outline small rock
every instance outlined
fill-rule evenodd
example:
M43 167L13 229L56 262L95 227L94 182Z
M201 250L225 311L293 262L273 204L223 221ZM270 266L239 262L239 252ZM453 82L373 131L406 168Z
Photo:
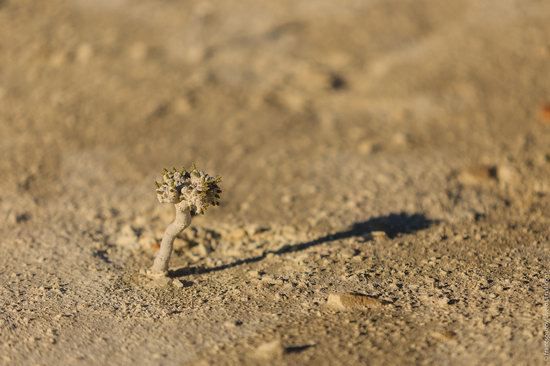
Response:
M447 341L452 340L456 338L456 333L453 331L449 331L445 330L443 331L434 331L429 334L434 338L440 341Z
M464 185L469 186L487 184L497 181L497 169L495 166L487 165L477 165L465 169L460 172L458 176L458 181Z
M266 360L278 358L282 356L284 352L284 348L279 340L272 340L274 341L267 342L262 344L257 347L253 354L255 358Z
M292 112L298 113L303 111L306 107L308 101L304 94L297 90L287 89L288 90L283 90L277 93L276 97L275 97L278 103L279 104L287 109Z
M250 237L270 230L270 229L271 228L254 224L253 224L246 226L246 232Z
M358 146L358 152L364 155L369 155L373 153L377 152L382 148L379 144L372 141L362 141Z
M79 63L84 64L88 63L91 58L93 55L93 49L91 45L89 44L82 44L77 48L76 53L76 59Z
M498 167L497 174L497 178L500 186L509 187L513 186L517 184L519 180L519 175L516 171L515 169L510 166L506 165L501 165Z
M345 259L349 259L354 257L358 255L359 251L357 249L351 248L346 248L339 252L339 254L340 256Z
M53 67L58 68L64 66L67 62L68 56L67 58L67 53L64 51L57 51L50 56L49 60L49 64Z
M387 239L388 238L386 233L383 231L373 231L370 233L372 238L376 241L382 241Z
M148 46L144 43L140 42L136 42L130 46L128 50L128 54L130 58L136 61L140 61L146 58L148 53Z
M544 104L546 105L541 106L539 113L540 119L542 123L550 126L550 103Z
M332 308L340 310L361 309L370 309L379 308L385 304L377 299L373 297L367 295L356 293L333 293L328 295L327 305Z
M158 276L156 277L152 277L150 283L149 282L149 287L153 288L157 288L164 287L170 285L172 281L171 280L169 277L163 276Z
M159 249L160 247L158 240L155 237L151 232L143 232L141 236L139 238L138 242L141 248L145 250L151 250L155 251Z
M253 278L258 278L262 277L265 273L266 272L254 270L250 270L249 272L248 270L248 275Z
M240 326L244 323L240 320L236 320L232 321L228 321L224 322L224 326L227 328L234 328L238 326Z
M285 204L289 204L293 202L294 198L292 195L283 195L281 199L281 202Z
M407 134L401 133L397 133L392 136L391 141L392 145L396 147L406 147L410 145L411 143L411 138Z
M245 229L241 228L236 228L229 233L228 236L230 240L241 240L247 237L247 233Z
M281 234L286 238L293 238L296 236L297 232L298 231L296 227L292 226L285 226L281 228Z
M212 250L208 247L205 245L201 243L194 248L194 252L201 258L207 257Z
M184 285L180 280L176 279L175 279L173 280L172 281L172 285L177 288L183 288L184 286Z
M11 213L8 216L8 222L14 224L18 224L29 221L31 219L31 215L29 213L25 212L19 213L17 214L13 212L9 212Z
M206 52L205 48L199 45L188 45L190 46L186 47L184 52L182 52L181 56L183 56L184 61L190 64L196 64L202 61L206 54Z
M119 246L126 247L130 249L139 249L140 245L138 240L139 239L134 229L129 225L125 225L121 230L116 239L115 244Z
M174 113L178 115L179 116L183 116L187 114L192 110L192 106L191 103L188 98L184 97L177 97L179 98L175 98L172 102L172 106Z

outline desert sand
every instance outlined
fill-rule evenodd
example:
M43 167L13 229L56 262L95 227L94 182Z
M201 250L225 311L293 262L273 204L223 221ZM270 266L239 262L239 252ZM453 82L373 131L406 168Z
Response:
M543 365L548 355L550 256L550 4L547 0L288 0L265 2L249 0L76 0L68 1L0 0L0 365L513 365ZM139 272L151 265L164 230L173 218L173 206L157 203L154 183L164 167L189 167L193 162L209 173L222 175L222 204L199 217L176 239L169 279L153 281Z

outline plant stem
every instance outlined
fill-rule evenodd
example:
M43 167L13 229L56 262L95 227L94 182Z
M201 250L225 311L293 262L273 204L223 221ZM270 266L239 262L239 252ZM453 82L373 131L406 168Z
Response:
M189 206L182 202L175 205L175 219L165 230L159 251L152 266L151 271L154 274L162 274L166 275L168 271L169 262L172 251L175 238L178 234L190 225L192 218Z

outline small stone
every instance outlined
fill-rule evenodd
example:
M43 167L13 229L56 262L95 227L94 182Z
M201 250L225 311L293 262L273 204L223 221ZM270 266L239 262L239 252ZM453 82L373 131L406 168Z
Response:
M211 251L212 250L205 245L201 243L194 248L194 250L199 257L203 258L208 256Z
M288 89L287 90L283 90L277 93L275 97L278 103L290 111L295 113L302 112L305 108L308 101L306 97L300 92L296 90Z
M30 214L26 212L16 213L12 211L8 215L7 221L12 224L18 224L26 222L30 220L31 219L31 215Z
M292 195L283 195L281 199L281 202L285 204L289 204L293 202L294 198Z
M145 250L151 250L155 251L159 249L160 247L158 241L152 233L146 231L141 234L138 241L140 247Z
M373 297L367 295L356 293L333 293L328 295L327 305L332 308L340 310L360 309L374 309L379 308L384 305L381 301Z
M411 143L411 138L407 134L401 133L397 133L392 136L391 141L392 144L397 147L406 147L410 145Z
M477 165L464 169L459 173L458 177L458 181L464 185L469 186L488 184L497 180L497 167L490 165Z
M92 57L93 55L93 50L92 45L84 43L86 44L82 44L77 48L76 53L76 59L79 63L84 64L88 63Z
M121 230L116 239L115 244L119 246L126 247L130 249L139 249L140 245L138 241L139 238L133 228L129 225L125 225Z
M202 46L198 45L189 45L181 55L186 62L190 64L196 64L202 61L206 54L206 51Z
M453 331L449 331L445 330L443 331L434 331L429 334L434 338L440 341L447 341L454 340L456 337L456 333Z
M184 285L180 280L176 279L175 278L172 282L172 285L177 288L183 288L184 286Z
M387 239L388 238L386 233L383 231L373 231L370 233L372 238L376 241L382 241Z
M267 227L253 224L246 226L246 232L250 237L270 230L270 229L271 228Z
M253 354L254 357L259 359L268 360L278 358L282 356L284 352L284 348L279 340L274 340L269 342L263 343L257 347Z
M155 277L152 277L152 282L151 280L152 287L163 287L168 285L171 283L171 279L165 276L159 276Z
M229 233L228 236L230 240L241 240L247 237L247 233L245 229L243 228L236 228Z
M353 248L346 248L339 252L339 254L340 256L345 259L349 259L355 257L359 252L359 251Z
M380 150L380 145L372 141L362 141L358 146L358 152L364 155L369 155L376 152Z
M265 273L260 271L254 270L250 270L249 272L248 270L248 275L253 278L259 278Z
M53 67L57 68L61 67L66 64L67 60L67 53L64 51L59 51L52 54L49 59L49 64Z
M136 42L129 47L128 52L129 57L135 61L140 61L146 58L148 53L148 47L145 43L141 42Z
M175 114L181 116L183 116L187 114L192 110L192 106L191 103L188 98L183 97L179 97L175 99L174 99L172 103L172 107Z
M546 105L541 106L539 113L540 119L542 123L550 126L550 103L544 104Z
M232 321L228 321L224 322L224 326L231 329L236 327L239 326L240 326L244 323L240 320L236 320Z
M515 169L508 165L500 165L497 170L497 176L499 184L500 185L505 187L509 187L513 186L517 184L519 180L519 175Z

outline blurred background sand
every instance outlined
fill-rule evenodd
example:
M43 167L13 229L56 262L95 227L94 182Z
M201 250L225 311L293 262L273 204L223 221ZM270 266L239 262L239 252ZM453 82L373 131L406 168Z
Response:
M184 1L120 0L28 1L0 0L0 357L0 364L305 364L543 364L544 352L544 277L549 278L550 110L550 2L542 0L414 0ZM172 263L178 286L151 286L137 272L151 263L164 228L171 219L171 208L157 204L153 183L163 168L194 163L209 173L223 175L223 205L200 218L178 239ZM326 299L343 292L356 292L376 298L380 306L358 301L357 306L334 308Z

